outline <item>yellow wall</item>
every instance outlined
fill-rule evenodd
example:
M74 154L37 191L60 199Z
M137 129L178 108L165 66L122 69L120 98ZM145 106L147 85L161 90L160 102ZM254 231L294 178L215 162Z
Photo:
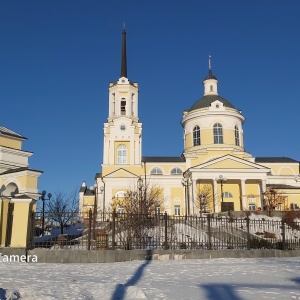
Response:
M156 167L160 168L162 171L164 176L165 175L170 175L172 169L178 167L176 168L180 168L182 171L183 172L185 171L185 167L186 167L184 163L183 164L177 163L176 162L171 165L172 164L162 164L158 162L159 163L151 163L146 164L146 172L149 176L150 174L152 169ZM175 175L171 175L174 176L182 176L182 174L177 174Z
M271 164L265 163L261 165L263 165L271 169L273 175L298 175L299 173L299 165L295 164L282 163L280 164Z
M24 188L29 189L36 189L37 187L37 177L25 175L23 176L16 177L19 183L20 183L20 187Z
M12 138L8 138L3 136L0 136L0 145L2 146L11 148L21 150L22 145L22 141L17 140Z
M233 197L231 198L223 198L224 202L234 202L234 210L240 210L240 186L239 182L230 181L223 184L223 193L228 192L230 192L231 193ZM222 184L218 183L218 200L220 204L222 200L221 193L221 185Z
M0 236L0 245L5 245L6 238L7 220L8 209L9 201L8 199L2 199L1 203L0 204L0 231L1 229Z
M223 127L223 144L214 144L214 140L213 129L201 129L200 127L200 139L201 143L200 148L201 146L210 145L216 145L214 146L222 145L227 144L225 145L230 145L235 146L235 133L234 128L230 129L224 129ZM190 132L185 135L185 148L188 148L193 146L193 134L194 133ZM243 144L243 136L240 132L240 146L244 145Z
M231 159L227 159L225 160L224 160L209 166L210 169L251 169L252 167L242 163L234 161Z
M13 220L12 234L11 243L10 247L26 247L27 243L28 225L30 203L31 201L29 202L19 202L15 203L14 207Z

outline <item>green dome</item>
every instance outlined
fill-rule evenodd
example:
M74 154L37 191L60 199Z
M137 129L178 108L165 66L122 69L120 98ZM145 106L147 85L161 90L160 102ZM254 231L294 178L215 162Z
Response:
M223 103L224 106L227 107L234 109L236 108L229 102L229 101L224 98L219 96L220 95L207 95L205 96L204 96L194 103L188 111L190 112L198 109L210 107L212 102L218 100Z

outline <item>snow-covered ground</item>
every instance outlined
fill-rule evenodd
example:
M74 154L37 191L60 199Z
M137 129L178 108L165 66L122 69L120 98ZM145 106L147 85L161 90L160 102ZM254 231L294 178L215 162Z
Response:
M50 264L0 263L0 299L22 299L35 300L66 299L70 300L93 299L158 299L182 300L189 299L229 300L262 299L300 299L300 258L262 258L258 259L222 259L200 260L150 261L135 261L120 263L94 264Z

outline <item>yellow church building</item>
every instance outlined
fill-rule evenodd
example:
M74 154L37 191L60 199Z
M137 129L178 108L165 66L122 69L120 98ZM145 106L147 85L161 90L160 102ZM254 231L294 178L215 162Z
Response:
M139 119L138 111L139 95L138 83L130 81L127 77L126 42L126 33L125 28L122 33L122 46L121 77L116 81L109 84L109 105L108 118L104 125L103 156L102 173L97 173L95 177L95 185L89 189L84 181L80 190L80 208L83 212L96 206L98 210L109 210L113 205L114 199L125 197L129 188L139 183L152 185L161 190L160 197L160 204L155 208L157 212L166 212L171 215L198 215L204 212L208 212L262 210L266 209L265 196L268 189L281 195L273 209L280 210L297 209L300 205L300 188L299 161L286 157L254 157L245 151L244 142L243 126L245 119L241 111L235 108L234 104L218 94L218 80L213 74L209 57L208 75L203 80L204 91L203 96L184 111L181 122L184 137L182 155L177 157L148 157L142 156L142 124ZM119 206L117 210L122 213L123 208Z
M0 196L1 200L0 207L0 247L26 247L30 237L28 223L31 213L35 208L36 201L40 195L37 188L38 177L43 173L37 170L31 169L28 162L29 157L34 153L22 150L22 144L27 138L5 127L0 126Z

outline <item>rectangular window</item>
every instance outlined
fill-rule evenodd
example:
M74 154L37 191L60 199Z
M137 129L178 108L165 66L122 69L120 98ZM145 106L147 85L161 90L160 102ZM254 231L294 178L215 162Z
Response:
M124 209L121 205L119 208L118 206L118 214L123 214L124 213Z
M123 101L122 99L121 104L121 115L126 115L126 101Z
M174 208L174 215L176 216L180 216L180 206L179 205L175 205Z
M160 214L160 206L156 206L155 209L155 214L158 215Z
M255 211L256 209L256 205L251 203L249 205L249 211Z

